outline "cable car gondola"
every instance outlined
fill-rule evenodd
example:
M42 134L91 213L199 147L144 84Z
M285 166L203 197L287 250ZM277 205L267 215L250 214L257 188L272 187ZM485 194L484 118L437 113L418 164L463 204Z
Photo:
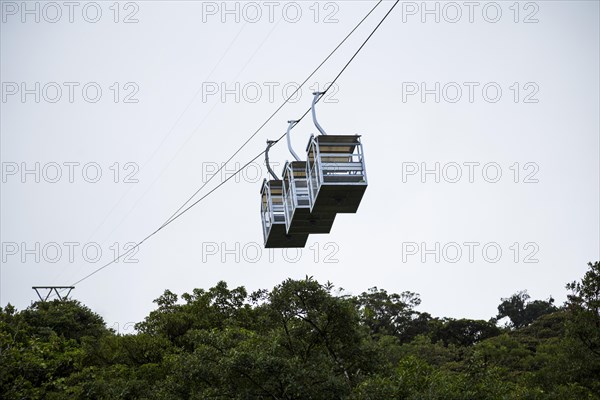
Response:
M271 141L267 141L268 146L265 152L265 159L268 170L274 179L270 180L265 179L261 188L261 217L264 241L265 248L291 248L304 247L308 238L308 234L288 234L286 228L285 215L283 201L283 184L282 180L278 179L270 167L268 157L269 148L275 143Z
M326 213L330 212L343 213L356 213L368 185L363 150L360 135L327 135L316 119L315 106L322 92L315 92L312 104L312 115L314 123L321 134L316 136L312 135L307 146L307 168L306 173L308 182L310 209L312 213Z
M299 121L288 121L287 140L290 152L296 161L286 162L282 173L283 187L284 210L286 226L288 234L304 233L315 234L330 233L335 217L335 212L311 212L308 185L306 174L306 161L301 161L291 146L290 131Z

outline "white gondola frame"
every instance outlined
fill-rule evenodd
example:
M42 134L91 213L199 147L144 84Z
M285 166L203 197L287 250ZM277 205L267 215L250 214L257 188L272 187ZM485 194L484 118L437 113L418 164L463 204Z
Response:
M354 186L364 189L368 184L364 153L360 135L312 135L307 146L307 179L309 190L310 208L312 212L316 211L314 207L324 186L345 186L350 189ZM350 151L346 152L322 152L321 148L334 147L349 147Z

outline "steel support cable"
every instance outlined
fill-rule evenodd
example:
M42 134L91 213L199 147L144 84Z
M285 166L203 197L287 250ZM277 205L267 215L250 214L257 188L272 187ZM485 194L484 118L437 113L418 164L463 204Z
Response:
M166 227L213 193L231 179L264 154L266 150L263 150L253 158L211 190L184 209L183 208L191 200L189 200L163 224L158 228L132 247L126 252L88 274L71 285L74 286L89 278L127 255L141 246L143 243ZM317 103L321 99L339 78L362 49L387 18L399 2L399 0L396 0L393 5L363 42L353 55L336 76L329 87L325 89L317 100ZM311 111L311 107L297 120L299 124L305 116ZM281 135L278 139L274 141L273 146L286 136L287 132ZM384 1L380 0L377 5ZM276 112L283 106L282 104ZM376 8L374 7L369 14Z
M287 97L284 101L259 127L217 170L214 174L210 176L208 180L201 185L186 201L183 205L178 208L163 224L163 227L165 225L187 205L198 193L203 190L218 173L248 144L272 119L298 92L308 81L333 55L346 41L362 24L370 15L382 2L384 0L379 0L375 5L358 23L334 49L329 54L311 73L294 91L291 95Z

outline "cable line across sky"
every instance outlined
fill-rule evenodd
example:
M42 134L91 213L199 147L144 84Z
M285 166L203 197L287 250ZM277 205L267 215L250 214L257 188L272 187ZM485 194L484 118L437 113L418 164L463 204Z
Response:
M363 23L384 0L379 0L375 5L362 19L298 87L259 127L221 166L208 180L204 183L160 226L122 254L96 269L70 285L74 286L88 279L109 266L115 263L138 248L149 239L166 227L209 196L265 153L265 149L258 154L201 197L190 204L192 200L249 142L257 135L303 86L333 55L346 41ZM336 82L357 56L367 43L388 17L400 1L396 0L391 7L338 73L327 88L322 92L320 96L316 101L318 102ZM309 107L297 121L298 124L311 110ZM287 133L284 133L274 141L273 145L275 145L285 137Z

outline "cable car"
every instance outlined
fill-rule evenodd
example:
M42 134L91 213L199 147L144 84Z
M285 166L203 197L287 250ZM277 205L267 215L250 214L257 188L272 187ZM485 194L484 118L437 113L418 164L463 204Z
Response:
M283 182L277 178L269 166L268 157L268 151L274 142L268 141L268 146L265 155L267 168L275 180L269 180L265 179L261 188L261 216L265 248L291 248L304 247L308 238L308 234L287 234L283 198Z
M314 123L321 134L316 136L312 135L307 146L307 159L306 172L309 192L310 210L314 213L326 213L330 212L345 213L356 213L368 185L363 150L359 135L327 135L316 119L315 106L322 92L315 92L312 105L312 115Z
M290 134L292 127L299 121L288 121L287 140L289 149L296 161L286 162L282 173L283 187L284 213L287 232L289 234L303 233L316 234L330 233L335 217L335 212L311 212L308 186L306 174L306 161L300 161L298 156L294 151L291 145Z

